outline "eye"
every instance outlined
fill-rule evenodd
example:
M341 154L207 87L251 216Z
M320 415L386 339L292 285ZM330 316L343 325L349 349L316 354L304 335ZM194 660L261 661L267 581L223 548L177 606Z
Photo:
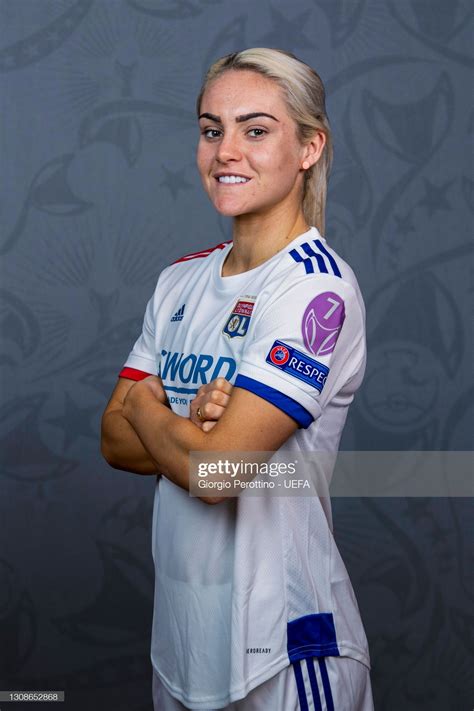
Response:
M263 129L259 128L254 128L249 130L249 134L253 132L258 132L258 134L254 136L258 138L267 133L267 131Z
M201 131L201 134L207 138L211 138L211 139L216 137L217 136L215 135L220 133L219 129L209 128ZM207 135L210 133L212 135Z

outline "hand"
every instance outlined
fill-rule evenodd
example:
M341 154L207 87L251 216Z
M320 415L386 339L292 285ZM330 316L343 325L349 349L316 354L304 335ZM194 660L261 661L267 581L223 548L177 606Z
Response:
M233 387L231 383L223 377L219 377L207 384L203 385L199 388L195 399L191 400L190 411L190 420L205 432L209 432L214 427L226 408ZM199 407L202 419L196 415Z
M149 388L150 390L161 403L169 407L170 406L168 400L166 392L164 389L161 378L157 376L151 375L146 378L144 378L141 382Z
M134 407L140 407L139 403L142 398L151 395L162 404L169 407L167 396L162 384L161 377L151 375L143 379L134 383L126 393L122 406L122 414L127 420L131 422L133 415Z

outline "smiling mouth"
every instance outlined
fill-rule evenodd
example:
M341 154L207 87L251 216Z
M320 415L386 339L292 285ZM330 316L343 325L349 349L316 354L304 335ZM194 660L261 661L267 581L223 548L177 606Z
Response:
M228 185L243 185L250 182L251 178L243 178L239 176L234 176L230 177L222 176L215 178L218 184L227 186Z

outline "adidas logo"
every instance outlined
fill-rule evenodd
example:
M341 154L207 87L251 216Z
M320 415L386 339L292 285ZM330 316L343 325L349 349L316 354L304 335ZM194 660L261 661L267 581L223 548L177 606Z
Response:
M174 314L169 321L173 322L178 321L182 321L184 315L185 305L184 303Z

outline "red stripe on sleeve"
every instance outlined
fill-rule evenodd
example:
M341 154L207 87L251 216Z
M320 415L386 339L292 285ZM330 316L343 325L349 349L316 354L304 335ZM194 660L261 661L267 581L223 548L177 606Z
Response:
M233 240L228 240L217 245L211 248L192 253L187 254L172 263L173 264L179 263L184 261L188 261L192 259L200 258L204 258L210 255L214 251L218 249L225 249L223 248Z
M118 377L122 377L131 379L137 381L139 381L149 376L155 374L142 371L138 369L127 367L123 367L118 376Z

